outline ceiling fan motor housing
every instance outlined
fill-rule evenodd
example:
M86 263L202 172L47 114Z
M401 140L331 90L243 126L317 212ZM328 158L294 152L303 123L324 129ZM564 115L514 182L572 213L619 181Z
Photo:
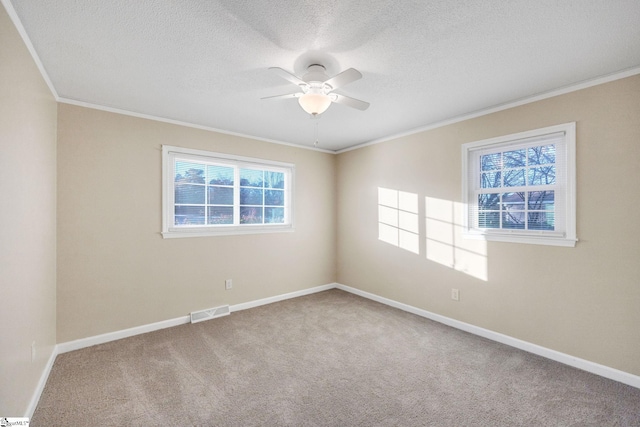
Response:
M330 78L326 75L326 70L324 66L317 64L311 64L307 69L307 73L303 74L302 80L310 84L317 83L321 84Z

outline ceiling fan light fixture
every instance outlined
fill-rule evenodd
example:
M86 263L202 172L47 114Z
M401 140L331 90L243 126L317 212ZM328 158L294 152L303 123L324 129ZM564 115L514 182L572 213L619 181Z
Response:
M299 97L298 101L303 110L309 114L315 116L321 114L327 110L331 104L332 100L331 100L330 96L320 93L313 93L309 92Z

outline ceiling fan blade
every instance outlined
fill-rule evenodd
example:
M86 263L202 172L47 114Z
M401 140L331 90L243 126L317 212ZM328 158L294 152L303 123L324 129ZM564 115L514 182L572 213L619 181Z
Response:
M297 93L286 94L271 96L260 98L263 99L276 99L299 98L299 97L304 94L301 92L295 92Z
M329 95L332 97L332 101L338 103L354 108L364 111L371 105L367 102L363 101L343 95L333 93Z
M271 67L268 69L272 71L275 73L286 80L296 85L301 86L307 86L308 84L296 76L281 68L277 67Z
M362 78L362 74L354 68L350 68L323 82L328 85L333 89L336 89L361 78Z

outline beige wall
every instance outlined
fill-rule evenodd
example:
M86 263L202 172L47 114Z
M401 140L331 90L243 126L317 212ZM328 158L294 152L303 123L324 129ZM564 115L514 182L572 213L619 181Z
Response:
M640 195L633 185L640 182L640 75L334 156L317 152L56 103L4 9L0 10L0 195L0 299L3 305L0 363L0 416L23 416L56 342L60 343L187 315L191 311L223 304L236 304L338 281L357 288L640 376L640 225L634 218ZM578 215L577 228L580 241L574 249L491 242L487 244L465 241L455 234L460 198L460 145L467 142L572 121L577 121ZM176 239L161 239L161 144L174 145L296 163L295 233ZM420 255L378 241L377 197L378 186L419 195ZM436 210L441 219L448 214L451 224L441 221L442 229L426 228L425 217ZM448 247L427 251L427 239L441 238L443 230L451 236ZM460 289L461 301L450 300L450 288ZM233 278L235 289L224 291L224 279ZM36 341L36 360L31 363L31 343Z
M56 103L4 8L0 6L0 268L0 302L1 306L0 335L0 416L24 416L35 389L56 343L55 328L56 280ZM36 341L36 359L31 361L31 344Z
M628 78L391 141L340 154L338 158L338 282L549 348L640 376L640 223L636 220L640 197L637 185L640 181L640 75ZM443 222L440 226L427 229L425 215L455 212L461 200L461 144L477 140L563 123L577 121L577 231L580 241L572 248L490 242L485 245L455 237L437 251L426 252L428 238L435 237L441 240L440 231L451 234L452 227ZM377 187L389 188L419 194L420 255L412 253L378 240L377 209ZM461 300L457 303L450 298L451 287L460 290Z
M60 103L58 142L58 343L184 316L192 311L227 304L231 305L335 282L335 158L332 154L247 139ZM161 148L163 144L180 146L293 163L296 167L295 184L295 232L253 235L168 239L161 238ZM224 280L233 279L233 290L224 290Z

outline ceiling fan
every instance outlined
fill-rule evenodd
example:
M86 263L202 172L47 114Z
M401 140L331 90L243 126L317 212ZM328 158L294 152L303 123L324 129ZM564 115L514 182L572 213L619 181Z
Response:
M284 79L298 86L302 91L293 93L262 98L262 99L281 98L297 98L299 103L303 110L315 117L326 111L332 102L338 103L364 111L369 107L369 103L343 95L335 93L333 91L347 84L362 78L362 74L357 70L350 68L330 78L326 73L325 67L319 64L313 64L308 66L306 73L300 78L279 67L274 67L268 68Z

